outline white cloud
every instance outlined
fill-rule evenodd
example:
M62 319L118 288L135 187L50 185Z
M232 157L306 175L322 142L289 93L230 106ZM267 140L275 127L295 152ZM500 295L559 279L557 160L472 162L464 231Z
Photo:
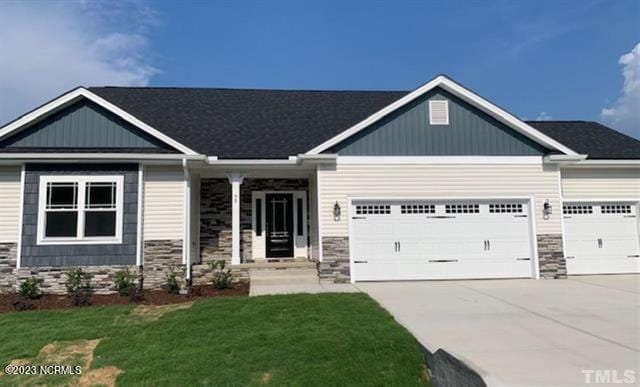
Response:
M630 52L620 57L619 64L624 66L622 72L624 79L622 94L617 100L611 108L604 108L601 112L601 117L603 121L617 129L637 138L640 138L640 42Z
M99 1L85 2L1 2L0 7L0 124L11 120L50 99L78 85L100 85L145 86L158 71L146 58L150 55L149 41L146 34L155 21L153 12L140 3L133 1L122 3L109 2L109 7ZM136 23L132 24L118 15L141 15ZM127 25L135 25L135 30L131 30Z
M552 118L548 113L543 111L539 113L535 120L538 121L548 121L552 119Z

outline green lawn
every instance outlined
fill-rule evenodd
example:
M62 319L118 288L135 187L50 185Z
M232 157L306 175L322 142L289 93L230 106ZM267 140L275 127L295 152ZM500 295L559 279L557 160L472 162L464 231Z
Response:
M197 301L191 308L169 312L154 320L135 315L132 307L88 308L64 311L17 312L0 315L0 364L4 366L14 359L31 359L31 364L40 364L42 358L35 358L44 346L53 342L101 339L95 350L91 369L113 366L122 371L117 378L118 385L290 385L294 386L337 385L426 385L422 355L414 338L374 301L364 294L322 294L255 297L232 297ZM32 383L63 384L72 381L67 377L48 377L34 380L5 374L0 371L0 384Z

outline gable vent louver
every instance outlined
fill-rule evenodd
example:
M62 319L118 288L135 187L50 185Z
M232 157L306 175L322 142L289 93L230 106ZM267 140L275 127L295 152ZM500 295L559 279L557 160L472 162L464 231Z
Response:
M430 125L449 125L449 117L448 100L430 100L429 103L429 109Z

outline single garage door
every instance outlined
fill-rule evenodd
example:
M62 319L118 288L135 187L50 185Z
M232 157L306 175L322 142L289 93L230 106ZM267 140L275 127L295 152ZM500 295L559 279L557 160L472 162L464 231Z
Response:
M633 203L571 203L565 202L563 206L563 212L566 246L565 250L568 274L640 273L640 247L638 233L637 205Z
M413 200L409 201L352 201L350 226L352 274L355 281L380 280L455 279L478 278L532 277L532 249L530 209L527 201L428 201Z

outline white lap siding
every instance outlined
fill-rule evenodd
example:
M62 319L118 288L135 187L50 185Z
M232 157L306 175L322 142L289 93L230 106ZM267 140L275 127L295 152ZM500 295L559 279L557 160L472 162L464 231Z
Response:
M143 230L144 240L183 240L185 219L184 212L184 179L182 167L146 166L144 181L144 197Z
M347 197L432 198L455 198L527 197L532 196L535 200L536 234L561 234L560 207L560 197L557 167L539 164L469 165L370 165L339 164L334 166L322 165L320 171L321 187L321 228L323 237L348 237ZM336 202L341 206L343 215L337 222L333 217L333 207ZM544 216L542 210L546 199L551 204L553 211L551 215Z
M619 198L626 199L640 198L640 167L636 168L596 168L584 169L582 168L568 169L563 168L561 172L563 196L565 201L569 199L615 199Z
M21 202L20 198L21 194L21 167L5 166L0 166L0 243L17 243L18 239L19 231L20 206Z

